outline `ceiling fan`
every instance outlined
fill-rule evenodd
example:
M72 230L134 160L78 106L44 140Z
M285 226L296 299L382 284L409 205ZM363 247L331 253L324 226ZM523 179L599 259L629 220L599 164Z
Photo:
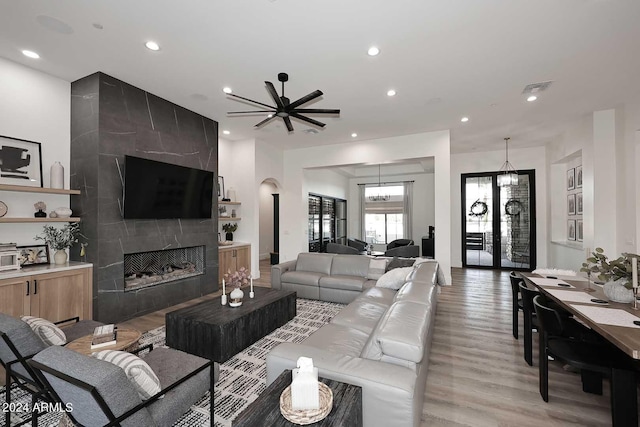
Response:
M265 81L267 90L275 103L275 107L230 93L227 95L268 108L269 110L242 111L228 112L228 114L244 114L269 113L268 117L254 126L259 127L278 117L282 118L289 132L294 130L291 120L292 117L323 128L326 124L302 115L302 113L309 114L340 114L340 109L313 109L297 108L323 95L322 91L316 90L301 98L293 102L284 96L284 83L288 81L288 74L284 73L278 73L278 79L282 84L282 96L279 97L274 86L270 81Z

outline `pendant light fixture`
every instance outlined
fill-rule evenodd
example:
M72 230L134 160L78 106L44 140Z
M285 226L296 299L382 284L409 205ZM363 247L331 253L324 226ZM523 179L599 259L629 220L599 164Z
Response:
M388 194L382 194L381 185L381 166L379 163L379 176L378 183L377 194L368 196L368 199L372 202L376 202L387 201L392 197Z
M497 178L497 184L499 187L514 186L518 185L518 172L508 160L508 142L511 138L507 137L504 138L505 142L505 161L499 171Z

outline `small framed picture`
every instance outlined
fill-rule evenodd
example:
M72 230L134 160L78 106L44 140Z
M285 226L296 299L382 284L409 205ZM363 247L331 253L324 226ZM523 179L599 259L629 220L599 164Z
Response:
M567 190L571 190L575 189L575 168L572 168L567 171Z
M1 136L0 137L0 184L17 185L35 187L43 187L41 155L41 143Z
M575 215L576 213L576 194L569 194L567 198L568 202L567 208L568 214L569 215Z
M29 245L27 246L17 246L17 248L20 252L19 258L20 266L25 267L35 265L49 264L50 262L48 245Z
M576 235L577 241L583 241L583 220L577 220L576 229Z
M576 196L576 213L579 215L583 214L583 198L582 193L577 193Z
M582 166L577 166L576 169L576 188L582 188L583 177L582 170Z
M577 240L576 239L576 220L570 219L568 222L567 236L568 240L573 241Z
M217 183L217 192L218 200L223 200L225 197L224 178L223 176L218 176Z

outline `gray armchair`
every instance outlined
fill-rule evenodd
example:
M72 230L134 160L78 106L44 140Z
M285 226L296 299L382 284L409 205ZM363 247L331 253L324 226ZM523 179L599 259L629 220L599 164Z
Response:
M326 249L326 253L343 254L347 254L358 255L361 251L353 247L336 243L329 242L331 243L327 243Z
M391 257L399 257L414 258L420 256L420 250L419 246L415 245L408 245L406 246L401 246L385 251L384 256Z
M63 405L71 404L74 410L66 414L74 423L87 426L171 426L194 404L208 391L210 392L210 408L213 408L213 385L217 377L217 363L176 350L165 348L159 348L152 351L143 359L159 378L162 390L147 400L142 401L122 368L107 362L83 355L62 347L52 346L40 352L28 362L40 380L49 389L55 400Z
M368 245L367 243L361 240L353 238L354 239L350 238L347 241L347 245L356 249L360 252L361 252L365 251Z
M402 246L413 245L414 241L410 239L396 239L387 244L386 250L387 248L387 250Z

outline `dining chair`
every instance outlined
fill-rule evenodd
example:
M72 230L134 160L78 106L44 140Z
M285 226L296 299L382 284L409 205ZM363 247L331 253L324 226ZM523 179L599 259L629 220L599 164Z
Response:
M519 296L519 284L522 279L518 276L516 272L511 271L509 275L512 293L512 332L515 339L519 339L519 311L523 310L522 301Z
M524 358L529 366L533 366L532 342L533 338L533 329L538 329L538 323L533 303L534 298L539 295L538 291L527 287L521 279L519 285L519 292L521 296L519 303L521 305L523 313L524 344Z

